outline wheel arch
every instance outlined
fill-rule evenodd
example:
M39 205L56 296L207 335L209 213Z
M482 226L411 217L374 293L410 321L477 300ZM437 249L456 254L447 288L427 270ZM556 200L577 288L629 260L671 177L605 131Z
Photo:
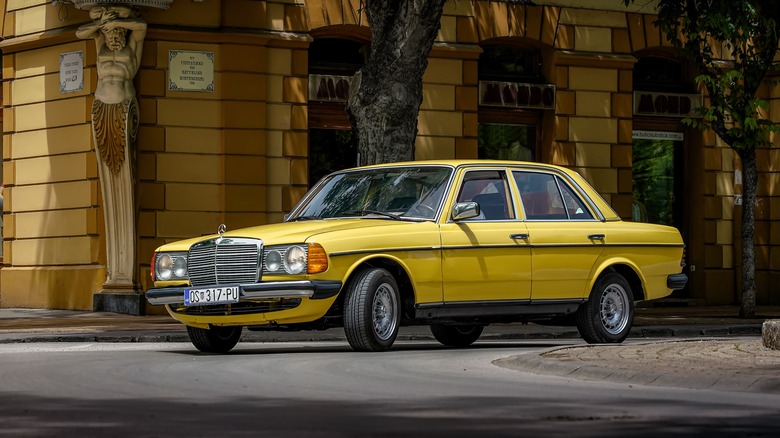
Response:
M631 261L624 259L608 260L601 264L599 268L595 270L596 275L592 275L587 292L589 294L598 279L607 272L616 272L625 278L631 288L633 295L634 301L644 301L646 296L644 285L644 280L639 269Z
M414 306L416 302L416 296L414 286L408 271L404 265L399 259L386 255L375 255L360 260L355 263L349 272L342 291L346 289L359 275L366 268L381 268L387 270L395 279L398 285L402 308L401 321L407 321L414 318ZM344 301L344 293L339 295L339 300Z

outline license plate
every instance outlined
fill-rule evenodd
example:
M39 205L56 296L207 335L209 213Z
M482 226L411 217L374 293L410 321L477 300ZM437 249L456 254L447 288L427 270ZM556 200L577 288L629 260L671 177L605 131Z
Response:
M218 304L235 303L239 301L239 286L224 286L222 287L216 287L200 289L185 289L184 294L184 302L185 306L192 306Z

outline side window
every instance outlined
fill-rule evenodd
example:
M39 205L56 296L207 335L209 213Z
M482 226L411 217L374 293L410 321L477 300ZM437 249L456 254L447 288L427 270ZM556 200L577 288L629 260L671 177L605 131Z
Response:
M559 178L551 174L515 171L513 175L518 187L527 219L532 220L564 220L571 219L575 220L592 219L592 215L583 202L570 187Z
M528 172L512 172L519 189L525 212L527 219L533 220L556 219L568 219L564 206L563 200L557 186L554 176L549 174Z
M576 220L594 219L592 215L581 198L563 181L559 178L556 177L557 180L562 193L569 219Z
M514 219L514 211L509 194L508 186L505 172L497 170L481 170L479 171L470 171L466 173L458 195L457 202L477 202L480 206L480 215L476 219L494 220L509 219Z

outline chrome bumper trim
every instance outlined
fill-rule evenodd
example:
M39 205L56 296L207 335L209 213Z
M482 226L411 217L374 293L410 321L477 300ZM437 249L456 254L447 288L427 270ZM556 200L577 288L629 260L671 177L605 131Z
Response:
M326 298L336 295L341 288L341 281L317 281L302 280L298 281L285 281L244 284L239 285L239 302L257 299L284 298L304 298L319 299ZM149 289L145 294L147 300L151 305L184 304L184 289L201 288L208 288L209 286L186 287L180 286L178 287L156 288Z

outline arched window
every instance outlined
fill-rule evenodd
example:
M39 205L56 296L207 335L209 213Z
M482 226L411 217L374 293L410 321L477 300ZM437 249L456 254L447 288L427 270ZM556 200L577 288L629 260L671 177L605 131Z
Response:
M680 121L685 117L696 117L696 109L701 103L701 98L695 91L694 82L689 74L686 63L660 54L639 55L633 71L634 108L632 154L632 198L632 220L676 226L683 235L687 236L687 216L685 207L688 203L688 189L685 159L687 129Z
M672 59L655 56L644 56L639 58L634 67L633 76L633 84L634 90L649 91L657 91L683 93L692 91L687 78L687 73L682 62Z
M365 53L368 46L360 42L341 38L315 38L309 46L309 70L310 74L348 75L349 76L354 75L363 65L365 61Z
M550 106L554 105L554 88L542 85L545 81L542 73L541 54L539 49L522 47L515 40L499 39L482 44L483 51L478 62L478 72L480 84L480 99L478 133L478 158L532 161L536 160L539 131L538 127L542 116L543 101L549 101Z
M352 77L364 64L369 46L365 43L347 38L327 37L315 37L309 47L308 65L309 69L309 186L313 185L323 177L331 172L357 165L357 144L345 108Z
M478 66L480 80L486 80L520 82L531 83L544 83L541 71L541 58L539 50L522 48L518 46L488 44L483 46L483 52L480 56Z

